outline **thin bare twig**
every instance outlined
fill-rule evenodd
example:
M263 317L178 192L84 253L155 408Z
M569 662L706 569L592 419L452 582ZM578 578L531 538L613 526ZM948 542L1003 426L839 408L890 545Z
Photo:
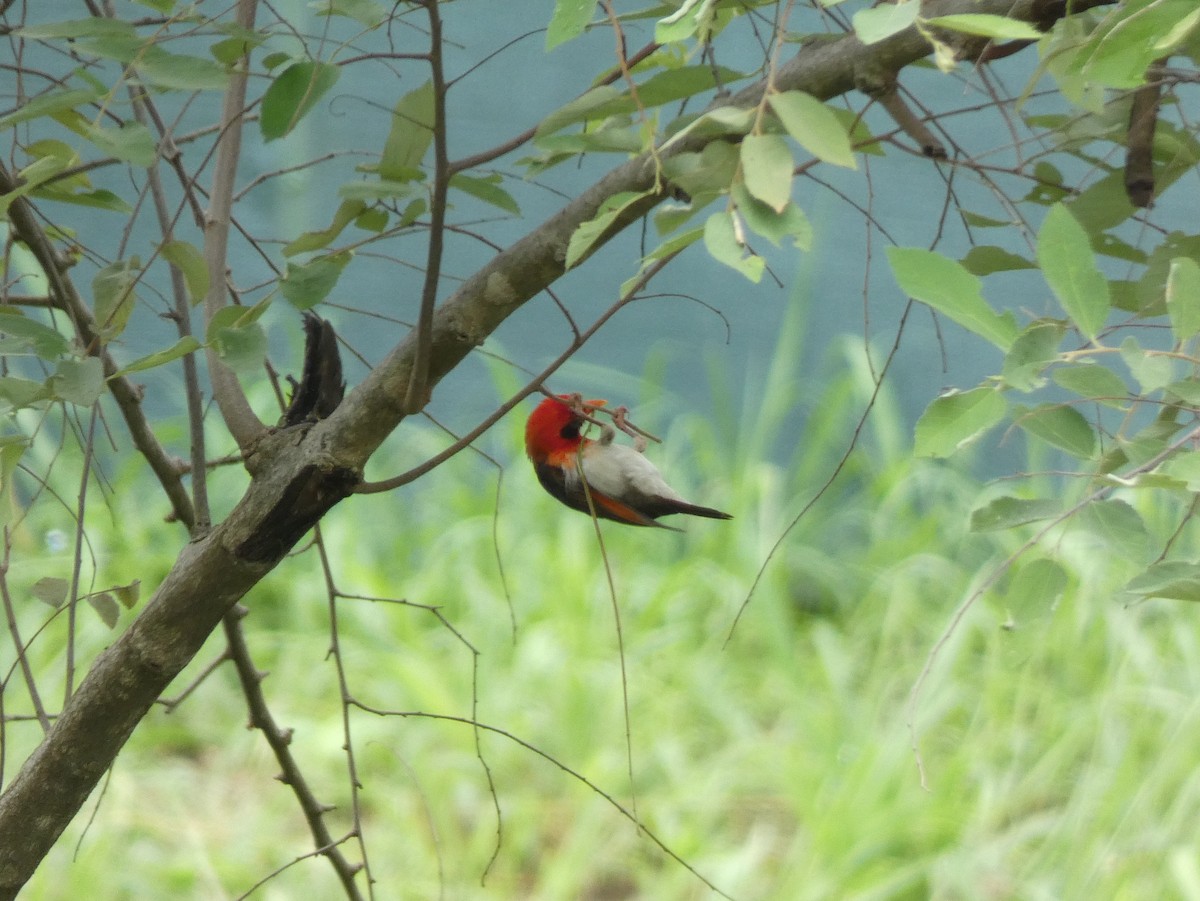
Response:
M222 128L218 139L210 206L205 218L205 254L209 279L208 293L205 299L205 328L226 304L226 263L234 183L239 159L249 61L248 54L231 74L229 87L224 95L221 118ZM247 451L264 432L265 428L253 411L234 373L219 357L214 349L209 346L206 356L215 399L226 425L241 450ZM238 0L236 22L240 28L252 30L258 0Z
M22 641L7 578L11 551L11 535L7 525L3 531L4 550L2 563L0 561L0 598L4 607L7 627L14 644L15 651L35 713L44 733L50 730L50 721L40 697L35 678L26 651L26 646Z
M363 785L359 777L353 742L350 717L350 708L347 701L350 695L346 673L341 651L337 607L336 603L338 594L333 577L332 567L319 525L314 530L313 543L317 550L326 589L330 636L330 655L333 659L338 681L340 706L342 713L343 749L346 756L354 828L352 833L356 838L362 859L361 867L365 873L368 892L373 899L373 881L362 823L361 792Z
M126 376L113 377L119 368L102 342L93 316L66 272L66 265L38 220L30 203L23 197L17 197L10 202L7 215L12 228L35 257L49 284L51 297L67 312L81 344L90 354L101 358L109 389L125 420L134 444L150 465L170 501L176 518L190 528L194 520L192 504L173 459L165 452L149 425L141 406L141 393ZM19 186L5 166L0 163L0 194L13 192Z
M463 450L529 395L541 390L543 382L552 375L607 322L620 310L633 301L639 292L682 251L676 251L662 258L647 269L626 292L623 296L598 317L589 328L572 341L566 350L523 388L479 424L451 446L413 469L394 477L376 482L361 482L355 489L355 493L369 494L392 490L417 479Z
M406 391L404 407L409 414L422 409L429 402L429 366L432 349L433 316L439 287L445 235L445 217L450 175L447 145L447 121L445 103L447 88L443 65L442 26L437 0L424 0L429 22L430 55L429 60L434 109L433 118L434 171L431 191L429 239L414 358Z
M354 699L353 704L366 712L385 717L421 718L462 724L503 737L538 756L585 786L603 799L620 814L640 828L643 834L665 854L702 882L710 889L729 901L736 901L733 897L718 887L670 847L650 829L639 823L633 813L598 785L573 768L529 742L504 729L464 717L420 711L390 710L372 706Z
M362 866L348 861L340 850L340 843L334 840L325 823L324 815L333 808L318 802L290 750L292 732L279 727L269 709L261 685L264 676L254 665L240 622L246 611L240 605L225 615L223 623L230 658L234 663L250 715L250 725L262 731L281 768L280 781L291 788L303 812L316 845L322 855L328 859L336 872L347 897L353 901L362 901L363 897L354 878Z

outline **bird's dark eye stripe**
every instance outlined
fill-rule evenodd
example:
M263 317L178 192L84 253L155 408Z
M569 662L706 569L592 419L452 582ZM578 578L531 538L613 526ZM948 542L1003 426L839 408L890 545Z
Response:
M573 440L580 436L579 422L571 422L564 426L560 431L560 436L564 439Z

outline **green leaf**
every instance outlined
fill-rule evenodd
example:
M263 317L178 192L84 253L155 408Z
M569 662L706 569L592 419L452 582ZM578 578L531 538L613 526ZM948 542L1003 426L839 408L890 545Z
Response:
M684 40L697 33L705 40L709 34L715 17L716 7L714 0L684 0L673 14L656 21L654 39L657 44L666 44Z
M43 577L33 584L30 591L35 598L57 609L67 598L70 586L69 580L53 577Z
M1131 335L1124 340L1120 347L1120 355L1139 385L1143 394L1148 394L1161 389L1175 380L1175 361L1168 356L1152 350L1143 350L1135 338Z
M21 338L28 347L40 358L46 360L56 360L70 350L70 342L56 330L24 315L16 308L9 306L0 307L0 333Z
M355 220L355 226L360 229L377 233L384 231L388 227L389 215L386 210L377 208L367 208Z
M706 221L704 232L704 243L711 256L718 261L736 270L753 283L758 283L765 269L765 262L761 257L749 250L744 241L739 235L733 213L728 210L711 214Z
M0 526L8 524L17 505L14 495L14 474L22 456L29 446L30 440L20 435L11 435L0 438ZM5 380L0 377L0 382Z
M94 357L86 357L82 359L64 359L60 361L55 372L49 379L49 388L57 398L81 407L90 407L98 400L105 387L105 379L101 359Z
M1058 562L1045 558L1037 558L1026 563L1017 570L1005 595L1004 602L1012 617L1018 621L1033 619L1050 611L1069 583L1067 573Z
M193 336L184 336L169 348L141 357L118 371L111 378L158 367L200 349L203 345Z
M350 18L358 22L367 28L374 28L383 23L388 15L387 9L382 5L374 0L324 0L316 6L317 14L323 16L342 16Z
M645 131L643 124L621 125L619 117L601 123L581 132L563 132L542 136L535 139L536 146L545 152L542 158L542 167L547 168L554 163L581 153L594 152L636 153L646 148Z
M385 181L408 182L420 177L420 168L425 155L433 140L435 119L435 98L432 82L425 83L406 94L397 102L392 114L391 127L382 154L379 167L380 178Z
M720 139L706 144L700 153L689 152L676 154L663 160L663 172L670 183L683 191L697 203L702 203L708 198L714 198L730 189L739 161L739 153L736 146Z
M901 0L895 3L884 3L872 8L860 10L852 15L852 23L856 34L861 43L869 45L881 41L913 25L920 11L920 0Z
M713 138L728 135L743 135L749 132L755 122L755 115L753 109L729 107L720 107L704 113L675 133L661 145L660 151L665 151L690 136L696 136Z
M499 186L502 180L500 174L494 174L484 178L468 176L459 172L450 178L449 186L514 215L520 215L520 208L509 193Z
M292 64L282 71L271 83L264 94L261 107L260 127L264 140L270 141L281 137L291 132L302 118L311 110L324 94L337 82L340 72L337 66L314 60L304 60Z
M61 189L62 182L56 181L38 188L32 194L38 197L85 207L107 210L122 213L129 213L133 209L126 201L104 188L92 191L65 191Z
M630 207L650 195L649 191L644 192L620 192L606 199L601 205L594 218L581 224L572 235L569 241L565 261L565 268L570 269L587 256L608 231L618 217Z
M250 307L231 305L218 310L209 322L206 343L211 343L216 337L215 333L223 329L240 329L257 323L269 307L272 300L268 298Z
M735 184L732 191L737 210L751 229L769 240L777 247L784 238L791 238L796 248L807 251L811 249L814 234L812 226L804 212L793 203L787 203L782 212L777 213L765 204L751 197L745 186L741 184Z
M1086 47L1090 52L1080 53L1081 71L1086 78L1112 88L1134 88L1144 83L1148 65L1158 58L1167 54L1184 40L1197 23L1200 12L1187 0L1159 0L1153 3L1141 2L1122 4L1122 8L1104 21Z
M49 398L49 392L43 383L12 376L0 377L0 411L7 413L27 407ZM0 518L8 512L0 511Z
M125 260L118 260L100 270L93 279L94 314L101 337L107 341L121 334L126 326L137 301L135 286L141 275L141 266L138 256Z
M1179 453L1164 463L1161 468L1161 472L1183 484L1189 491L1200 493L1200 451L1187 451Z
M133 60L134 69L142 80L158 88L192 91L211 90L222 90L228 87L229 74L226 68L212 59L169 53L156 46L147 46Z
M638 85L636 102L629 92L620 90L610 85L603 85L592 89L545 117L537 127L536 136L540 138L553 133L568 125L583 122L596 122L614 116L626 116L644 110L687 98L715 88L718 82L724 87L745 78L744 73L718 66L716 72L709 64L664 69ZM717 109L704 114L681 131L686 132L703 119L715 122L722 118ZM748 114L740 131L747 131L754 118L754 110L737 109L737 113ZM681 134L677 132L671 140L678 140ZM670 145L669 140L662 149Z
M262 60L262 66L268 71L273 71L280 66L289 63L293 60L292 56L286 52L280 51L267 54Z
M1037 28L1026 22L996 15L984 14L955 14L930 18L926 24L966 34L975 35L1000 40L1038 40L1044 35Z
M1129 390L1124 381L1111 370L1106 367L1090 361L1082 361L1054 369L1052 375L1053 381L1060 386L1080 396L1108 406L1123 408L1127 406Z
M1025 328L1013 343L1003 362L1002 375L1006 383L1020 391L1028 392L1044 386L1043 370L1058 357L1058 348L1065 332L1064 326L1058 320L1038 320Z
M769 206L778 214L790 203L792 177L794 164L790 148L781 136L772 134L752 135L747 136L741 144L740 158L745 185L750 194Z
M664 69L658 72L640 84L637 90L638 100L644 108L655 107L689 98L719 86L726 89L733 83L742 79L746 76L741 72L724 67L703 64ZM638 109L637 103L626 92L619 107L607 114L630 113Z
M673 236L647 255L646 260L656 261L685 248L703 239L704 233L704 227L696 227Z
M298 309L308 310L326 298L335 286L342 272L350 261L352 254L348 251L319 257L303 264L288 263L284 278L280 282L280 289L285 299Z
M983 276L1002 271L1011 271L1037 268L1036 264L1023 257L996 246L980 245L972 248L962 260L965 269L975 275Z
M178 269L182 275L192 304L197 304L205 298L209 287L209 278L207 264L201 251L191 243L180 240L173 240L163 245L160 251L164 258Z
M248 372L256 370L266 357L267 343L265 334L257 321L269 306L269 298L250 308L234 306L222 308L210 321L206 337L207 341L224 363L236 372Z
M1010 227L1014 224L1011 219L1000 219L989 217L967 210L960 210L960 214L967 225L977 228L985 228Z
M551 134L571 124L586 121L607 104L618 101L625 96L621 91L610 85L602 85L588 91L547 115L537 126L535 136L539 137Z
M802 91L790 91L768 95L768 102L788 134L815 157L826 162L852 169L857 167L849 136L845 127L835 112L816 98Z
M573 39L581 34L593 17L598 0L556 0L554 12L546 32L546 51L551 50L563 43Z
M1076 523L1102 542L1109 551L1134 559L1140 559L1144 557L1148 543L1148 534L1142 518L1132 506L1123 500L1101 500L1088 504L1081 512Z
M1154 597L1186 601L1200 601L1200 565L1182 562L1170 561L1155 564L1149 567L1125 586L1125 591L1145 598Z
M620 289L620 296L626 296L641 277L649 265L670 255L684 249L699 240L703 237L703 228L698 227L674 236L652 250L644 257L637 273L621 284Z
M80 106L96 100L101 96L100 92L88 89L53 90L22 103L15 111L0 117L0 131L20 123L44 117L50 117L75 109Z
M349 223L357 220L367 209L366 203L360 199L343 201L336 210L331 225L325 230L305 232L283 248L283 255L287 257L324 248L337 238ZM386 224L386 212L383 218Z
M419 192L420 188L411 182L404 182L380 179L367 181L361 180L344 183L338 189L338 195L347 200L369 202L407 198Z
M97 147L106 154L140 167L147 168L153 164L157 158L157 143L150 130L140 123L131 120L118 127L106 128L88 125L85 131L86 137Z
M1053 404L1043 404L1033 409L1018 407L1014 409L1014 422L1027 432L1072 455L1082 459L1088 459L1093 455L1096 445L1095 433L1085 417L1072 407Z
M1173 331L1178 340L1185 341L1200 333L1200 268L1194 260L1186 257L1178 257L1171 260L1166 286L1166 304Z
M20 179L17 186L11 191L0 195L0 218L4 218L11 203L15 200L36 191L41 184L62 172L69 165L58 157L47 157L36 160L19 171Z
M127 609L132 609L137 603L140 597L140 580L135 580L128 584L121 586L114 586L110 591L115 594L121 605Z
M948 393L936 398L922 414L916 425L914 439L914 455L930 457L948 457L973 442L1003 419L1007 410L1007 403L998 391L990 387L980 387L969 391Z
M224 39L216 42L208 47L210 55L221 64L227 67L231 67L237 64L255 48L262 45L268 36L231 24L218 28L219 33L229 35Z
M1048 499L1027 499L1008 496L1002 496L992 500L985 505L973 510L970 517L970 527L972 531L980 532L1002 530L1052 518L1061 514L1062 506L1059 501Z
M115 36L136 37L136 32L132 24L121 19L96 16L98 17L61 21L51 21L40 24L22 26L14 31L15 35L29 40L62 39L74 40L90 37L110 37Z
M1110 297L1108 281L1097 266L1087 233L1067 208L1061 204L1056 204L1048 211L1038 236L1037 258L1047 282L1067 314L1086 337L1093 340L1104 325L1109 311Z
M887 253L894 274L901 289L910 296L943 313L954 321L1006 351L1010 348L1017 335L1017 325L1011 313L999 314L992 310L982 296L980 280L958 263L934 252L918 248L888 247Z
M1191 406L1200 406L1200 379L1192 378L1174 381L1164 387L1164 391L1173 398Z
M104 591L88 595L86 599L109 629L115 628L119 618L119 608L116 602L110 594Z

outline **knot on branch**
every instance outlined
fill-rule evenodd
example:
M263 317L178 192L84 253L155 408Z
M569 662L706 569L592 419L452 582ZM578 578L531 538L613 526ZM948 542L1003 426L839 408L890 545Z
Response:
M274 504L260 519L260 524L253 534L239 542L231 551L243 562L273 564L279 560L335 505L351 493L360 480L360 474L351 468L339 466L320 466L314 463L300 467L283 488Z

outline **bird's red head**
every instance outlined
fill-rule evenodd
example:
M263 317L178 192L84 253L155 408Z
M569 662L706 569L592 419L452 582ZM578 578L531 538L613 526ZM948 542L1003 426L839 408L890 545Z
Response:
M571 400L578 395L563 394L553 398L546 398L535 408L526 423L525 438L527 455L533 462L546 462L553 458L575 453L581 441L580 428L583 421L571 406ZM604 406L607 402L603 400L582 401L585 408Z

